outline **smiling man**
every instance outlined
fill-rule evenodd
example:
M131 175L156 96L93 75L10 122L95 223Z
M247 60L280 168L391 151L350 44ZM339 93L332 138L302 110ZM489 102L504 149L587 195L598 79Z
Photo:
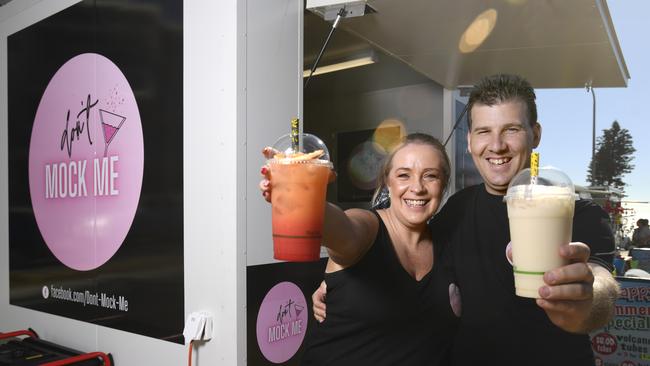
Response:
M484 181L486 190L491 194L504 195L512 178L528 165L531 149L538 146L541 135L541 128L539 123L530 124L527 120L532 117L527 115L527 105L522 101L516 99L490 105L474 102L470 112L473 116L471 130L468 136L468 149Z
M540 144L542 129L537 120L534 90L524 78L511 75L494 75L481 80L470 95L468 110L468 149L485 183L464 189L452 196L430 223L435 242L445 247L442 256L435 258L435 266L447 267L460 291L460 302L453 286L449 288L449 297L455 314L461 313L459 329L454 338L450 364L464 366L487 365L509 366L514 365L593 366L594 360L588 332L601 327L611 318L619 286L611 275L615 246L607 215L598 205L586 200L576 200L571 243L561 247L560 254L569 260L570 264L547 272L544 276L545 286L540 287L538 300L515 296L513 269L506 254L510 238L507 209L503 199L509 183L517 173L528 166L532 150ZM322 285L312 296L314 315L320 323L326 318L326 286Z
M544 277L546 285L539 289L539 300L515 296L512 267L505 254L510 238L506 205L503 201L508 185L517 173L528 166L531 152L540 142L542 130L537 118L534 90L524 78L511 75L496 75L482 79L471 94L468 109L468 149L485 183L465 189L453 195L432 222L433 233L443 234L453 254L443 259L452 269L461 292L462 312L459 331L455 339L452 357L453 365L595 365L587 332L606 324L611 316L617 293L617 284L611 275L614 244L606 213L591 201L576 201L572 243L561 248L560 254L571 261L569 265L547 272Z

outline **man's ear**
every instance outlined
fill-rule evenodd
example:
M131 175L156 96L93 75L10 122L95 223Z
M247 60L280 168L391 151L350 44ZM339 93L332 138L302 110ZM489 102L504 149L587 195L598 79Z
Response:
M467 134L467 149L468 153L472 154L471 153L471 135L469 131Z
M541 124L538 122L536 122L532 129L533 137L532 146L533 148L537 148L541 140L542 130Z

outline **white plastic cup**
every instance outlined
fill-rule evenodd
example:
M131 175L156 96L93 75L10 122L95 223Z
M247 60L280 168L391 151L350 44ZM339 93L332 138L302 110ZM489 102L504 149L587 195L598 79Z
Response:
M530 185L530 170L526 169L518 174L511 183L505 198L507 205L512 246L513 267L516 295L529 298L539 298L539 288L545 285L543 278L545 272L568 264L567 260L560 256L559 251L560 246L567 244L571 241L574 210L576 197L573 185L568 177L559 170L552 168L540 168L537 184Z

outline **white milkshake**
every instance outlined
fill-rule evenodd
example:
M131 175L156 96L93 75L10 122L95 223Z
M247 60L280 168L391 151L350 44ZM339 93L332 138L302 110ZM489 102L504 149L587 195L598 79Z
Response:
M571 241L573 217L576 197L574 192L573 185L569 183L562 182L562 186L544 185L540 184L510 185L506 197L512 246L513 266L516 294L523 297L539 298L538 289L545 285L543 276L546 271L568 264L559 254L559 247ZM550 168L540 168L540 177L545 176L543 171ZM540 182L551 182L540 178ZM526 181L525 178L518 181Z

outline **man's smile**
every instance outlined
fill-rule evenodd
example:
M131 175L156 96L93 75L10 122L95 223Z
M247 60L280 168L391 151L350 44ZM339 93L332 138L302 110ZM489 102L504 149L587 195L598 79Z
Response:
M511 161L512 158L508 157L503 157L505 158L487 158L487 160L490 164L495 165L502 165Z

